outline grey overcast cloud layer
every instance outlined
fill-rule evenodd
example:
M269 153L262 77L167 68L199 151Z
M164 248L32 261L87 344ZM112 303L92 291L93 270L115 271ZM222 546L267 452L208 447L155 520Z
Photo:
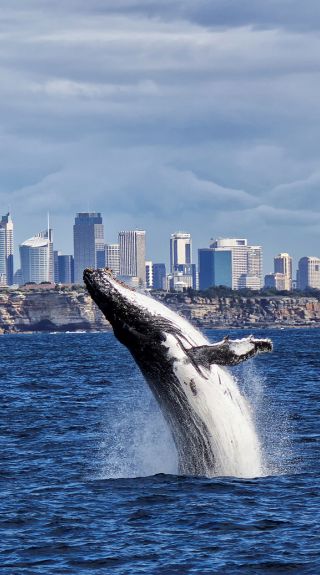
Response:
M161 0L66 0L2 0L0 24L1 123L0 128L0 187L2 214L11 208L16 226L16 244L45 227L46 213L50 211L55 234L55 247L67 253L72 252L72 225L75 212L89 210L103 211L106 241L116 241L118 230L136 227L147 229L148 255L155 261L167 260L169 234L179 229L192 232L195 247L205 247L213 236L246 236L251 243L264 245L265 272L272 268L272 256L279 251L289 251L298 258L304 255L319 255L320 167L319 125L320 111L320 2L287 0Z

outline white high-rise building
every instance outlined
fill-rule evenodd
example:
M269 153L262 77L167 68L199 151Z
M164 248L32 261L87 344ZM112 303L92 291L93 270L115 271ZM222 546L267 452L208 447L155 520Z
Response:
M105 244L105 266L110 269L111 269L114 275L114 276L118 276L120 273L120 247L118 243L113 243L115 244Z
M28 239L19 246L21 265L22 283L32 283L53 282L54 278L53 251L52 234L52 230L42 232Z
M172 273L178 269L178 266L184 265L192 263L192 242L190 233L181 232L177 232L172 234L170 240L170 272Z
M316 257L304 257L299 260L297 276L297 285L298 289L303 290L309 288L320 289L320 258Z
M287 253L281 253L274 258L274 274L283 274L284 278L284 290L291 291L292 289L292 257Z
M13 276L14 272L13 265L13 252L14 248L13 241L13 222L10 213L7 213L4 217L3 215L0 224L0 283L3 285L13 285Z
M137 278L138 283L144 286L146 282L145 251L145 230L133 230L131 231L123 231L119 232L120 260L120 275L124 278Z
M149 260L145 262L146 268L146 287L148 288L152 288L153 286L153 262Z
M79 212L75 218L75 223L73 227L74 237L74 280L76 284L83 284L83 271L87 268L105 268L105 253L104 228L101 213L91 212Z
M261 246L249 246L247 240L243 238L219 238L210 245L211 248L228 251L232 253L232 289L238 290L245 287L258 290L261 289L262 283L262 251Z

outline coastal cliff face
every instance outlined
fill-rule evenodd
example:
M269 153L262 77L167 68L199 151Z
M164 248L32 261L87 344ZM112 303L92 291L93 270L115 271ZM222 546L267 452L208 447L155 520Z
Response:
M0 332L52 331L97 330L104 330L110 328L108 323L89 295L85 290L74 290L62 291L54 290L32 290L6 291L0 292Z
M223 297L212 299L197 297L190 298L185 296L181 302L176 297L175 308L188 319L199 326L208 327L244 327L248 326L264 327L291 326L291 327L320 325L320 303L316 298L308 297L291 297L275 296L265 297L261 296L253 297ZM165 298L167 305L175 305L170 294Z
M196 296L192 298L182 295L157 293L156 297L195 324L201 327L240 327L320 326L320 303L316 298L306 297L284 297L280 296L262 297L224 297L209 299ZM110 329L110 326L85 289L22 289L14 291L4 290L0 291L0 333L36 331L71 331L82 330L91 331L96 330L101 331Z

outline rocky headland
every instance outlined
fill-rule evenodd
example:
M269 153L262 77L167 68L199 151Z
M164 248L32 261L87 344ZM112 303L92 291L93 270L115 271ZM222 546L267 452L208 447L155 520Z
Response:
M190 297L178 294L167 294L161 299L168 305L183 315L194 324L203 327L228 327L233 328L252 327L286 327L320 326L320 301L315 297L266 296L243 297L236 295L229 297L220 297L208 298L197 296Z
M320 301L314 297L264 296L244 297L238 296L209 298L159 292L153 295L198 326L207 328L284 327L320 326ZM103 331L111 328L84 288L77 288L34 286L33 289L21 288L17 290L1 289L0 294L0 333L43 331Z
M4 290L0 292L0 333L43 331L72 331L83 330L90 331L97 330L102 331L110 328L110 326L85 289L46 289L34 289Z

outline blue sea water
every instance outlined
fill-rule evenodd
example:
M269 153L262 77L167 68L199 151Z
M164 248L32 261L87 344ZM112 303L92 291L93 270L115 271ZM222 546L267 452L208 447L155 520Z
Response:
M127 574L276 574L281 573L320 574L319 417L320 329L305 330L265 330L255 335L272 337L276 348L272 354L260 356L234 370L242 391L249 397L263 448L267 476L254 479L187 477L178 475L175 449L169 432L158 408L130 355L110 334L44 334L3 336L0 340L1 413L0 424L1 459L0 575ZM213 330L208 336L215 341L225 334Z

